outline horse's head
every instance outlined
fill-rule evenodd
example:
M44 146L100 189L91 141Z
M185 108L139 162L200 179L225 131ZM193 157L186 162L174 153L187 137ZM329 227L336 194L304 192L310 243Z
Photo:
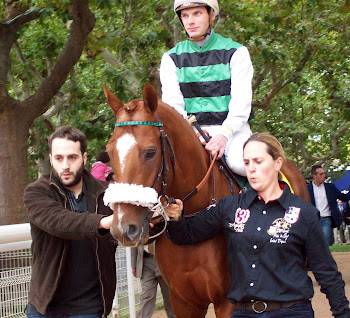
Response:
M135 246L146 243L149 236L149 221L152 213L151 208L157 203L158 197L156 190L161 182L160 178L163 156L160 136L162 127L156 112L158 101L157 94L151 85L146 84L143 93L143 100L133 100L125 105L105 87L104 89L107 100L116 117L116 127L107 145L107 149L113 166L115 183L112 183L106 191L104 199L114 211L114 218L111 230L112 235L124 246Z

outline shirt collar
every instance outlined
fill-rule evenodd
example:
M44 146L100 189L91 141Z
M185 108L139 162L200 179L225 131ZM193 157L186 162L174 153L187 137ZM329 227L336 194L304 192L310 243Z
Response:
M69 193L72 197L73 198L77 201L80 201L82 199L83 195L87 195L87 189L86 184L83 179L83 184L81 193L79 194L78 198L75 198L74 192L66 188L64 188L66 193L68 194Z
M287 210L289 207L290 196L291 192L289 187L285 182L281 181L279 181L280 187L283 191L282 195L276 200L270 201L267 203L274 202L278 202L283 208ZM244 201L247 206L251 205L255 199L262 200L262 199L255 190L251 189L244 194L245 196Z

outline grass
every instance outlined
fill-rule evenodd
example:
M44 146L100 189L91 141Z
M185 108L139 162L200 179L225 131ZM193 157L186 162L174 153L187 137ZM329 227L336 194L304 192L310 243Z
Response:
M350 252L350 245L348 244L345 244L341 245L334 245L330 246L331 253L332 252Z

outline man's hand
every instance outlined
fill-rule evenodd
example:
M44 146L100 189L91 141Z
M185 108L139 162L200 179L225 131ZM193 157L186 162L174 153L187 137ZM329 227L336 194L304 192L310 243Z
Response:
M132 268L132 273L135 278L137 277L136 274L136 268Z
M210 140L205 147L207 151L211 153L213 156L218 152L217 160L218 159L219 159L223 156L226 145L228 140L227 139L225 136L219 134L211 138Z
M165 209L166 214L171 218L177 220L180 218L182 210L183 210L183 203L181 200L177 199L174 201L177 203L172 203L168 205Z
M99 227L99 229L110 229L111 226L113 221L113 213L112 215L104 217L100 220Z

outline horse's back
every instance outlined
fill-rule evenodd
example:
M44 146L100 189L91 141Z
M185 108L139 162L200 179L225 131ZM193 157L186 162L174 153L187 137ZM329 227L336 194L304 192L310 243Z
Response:
M294 193L300 197L307 202L311 203L310 197L309 194L307 187L306 181L304 177L297 166L294 163L294 162L289 159L288 158L284 164L283 163L282 171L290 183L292 188L293 188Z

